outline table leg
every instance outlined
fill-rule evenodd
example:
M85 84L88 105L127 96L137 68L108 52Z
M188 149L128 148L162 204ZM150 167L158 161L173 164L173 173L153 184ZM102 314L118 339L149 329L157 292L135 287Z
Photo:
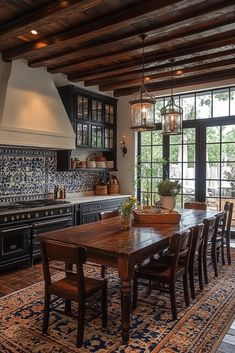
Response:
M121 282L121 304L122 326L122 343L127 345L129 338L130 323L131 307L132 285L132 282L134 270L134 265L130 265L132 264L127 260L129 259L120 259L118 262L118 271Z

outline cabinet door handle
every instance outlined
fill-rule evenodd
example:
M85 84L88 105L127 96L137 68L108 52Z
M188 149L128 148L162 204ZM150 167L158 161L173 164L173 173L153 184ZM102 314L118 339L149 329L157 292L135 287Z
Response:
M91 211L95 211L96 210L101 209L101 205L96 205L99 207L94 206L92 207L91 205L90 209Z
M48 225L59 223L72 221L72 218L71 217L67 217L65 218L60 218L53 220L51 220L43 222L34 223L34 227L38 227Z

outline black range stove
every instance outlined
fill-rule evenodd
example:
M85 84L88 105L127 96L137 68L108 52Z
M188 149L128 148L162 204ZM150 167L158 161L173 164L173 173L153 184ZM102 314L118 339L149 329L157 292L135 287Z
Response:
M46 199L41 200L22 201L7 203L0 203L0 226L8 224L13 224L18 223L23 221L24 222L28 220L42 219L70 213L72 212L71 205L68 201L60 200Z
M44 200L21 201L6 203L0 203L0 269L4 269L16 264L27 261L32 265L34 260L39 257L41 253L38 235L49 231L62 229L73 225L73 207L69 202L62 200L42 199Z

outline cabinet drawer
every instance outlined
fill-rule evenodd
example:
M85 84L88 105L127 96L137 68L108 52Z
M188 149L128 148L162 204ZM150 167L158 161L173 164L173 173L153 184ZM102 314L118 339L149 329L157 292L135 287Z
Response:
M96 211L98 211L102 209L102 203L100 202L93 202L95 203L91 203L81 204L80 207L80 211L83 213L91 212Z
M81 224L83 224L95 222L99 220L99 213L92 213L88 214L82 214L81 217Z
M116 199L107 201L103 201L101 205L102 206L102 210L109 209L111 209L118 208L122 202L126 200L126 198L121 198L123 199Z

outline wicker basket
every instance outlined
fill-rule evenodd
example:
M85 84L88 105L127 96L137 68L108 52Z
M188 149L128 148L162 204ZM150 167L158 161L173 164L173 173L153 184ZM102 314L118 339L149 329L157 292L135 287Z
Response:
M95 195L106 195L108 194L108 190L107 185L97 185L95 188Z
M177 212L172 210L162 208L160 209L150 208L152 209L138 210L134 210L133 213L134 219L134 223L139 224L177 224L180 222L181 216L182 215Z
M119 194L119 185L117 184L109 184L108 187L108 193L111 194Z

